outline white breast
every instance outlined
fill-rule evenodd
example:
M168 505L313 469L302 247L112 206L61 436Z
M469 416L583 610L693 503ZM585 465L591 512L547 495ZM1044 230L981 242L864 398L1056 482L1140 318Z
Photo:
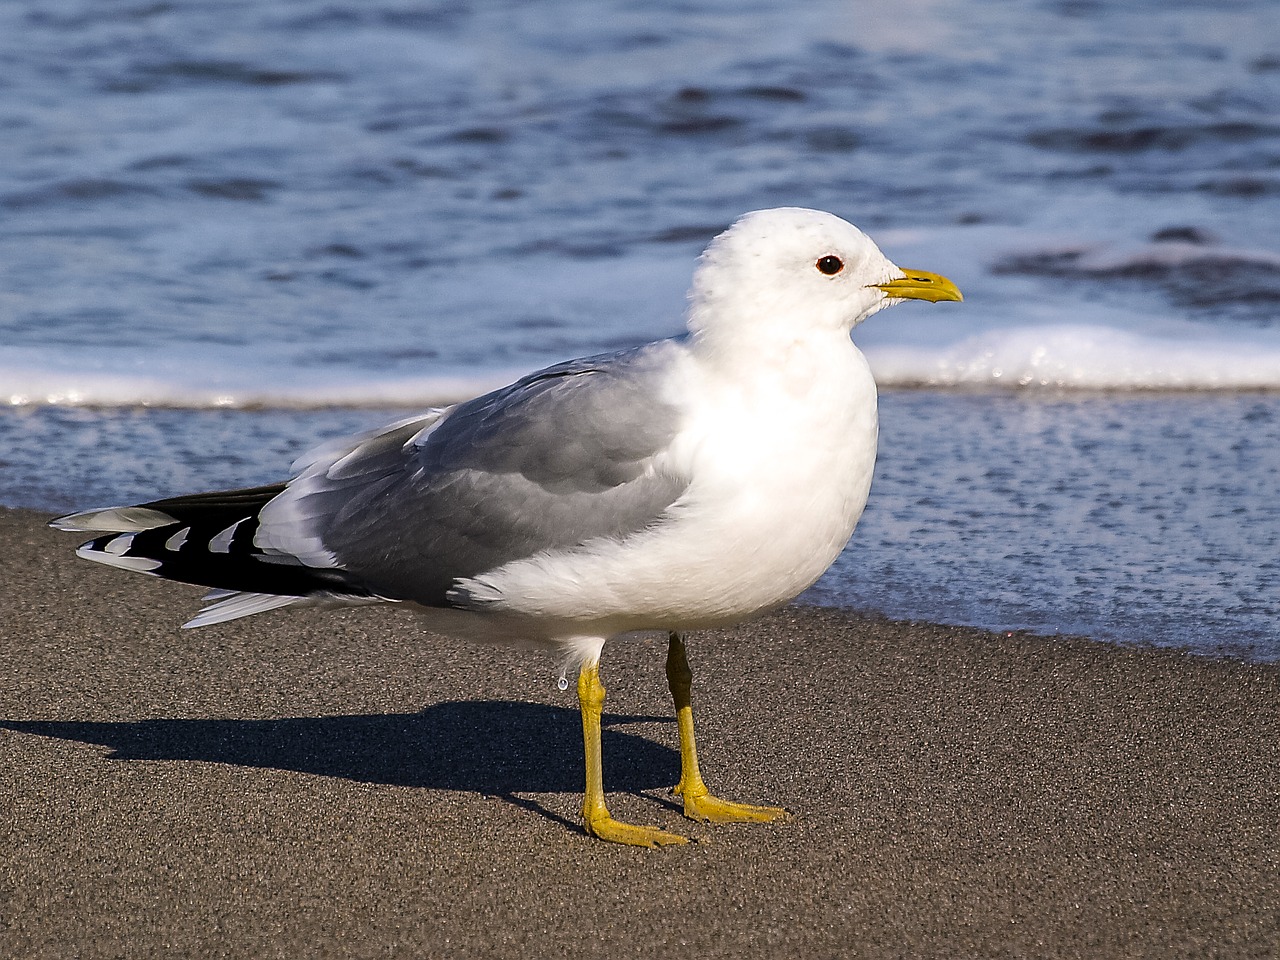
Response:
M874 466L877 430L875 385L864 358L845 336L838 343L798 344L790 356L773 357L757 377L727 376L693 362L681 374L688 417L668 456L670 466L694 478L689 490L659 525L624 542L597 542L584 549L520 560L482 576L495 612L541 622L554 631L571 624L606 635L636 629L680 629L726 623L789 600L814 582L842 550L864 508Z

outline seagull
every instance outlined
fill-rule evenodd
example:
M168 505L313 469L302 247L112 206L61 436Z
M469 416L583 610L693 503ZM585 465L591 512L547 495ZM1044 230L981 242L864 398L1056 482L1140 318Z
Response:
M677 717L682 772L674 789L688 818L704 822L770 822L785 816L783 808L726 801L710 793L698 766L691 706L691 674L684 637L688 631L725 626L787 603L816 581L848 543L868 498L877 446L877 390L868 364L849 336L859 322L902 300L960 301L960 290L943 275L896 267L857 227L825 211L783 208L749 212L712 240L697 264L690 292L686 334L637 348L555 364L477 398L324 444L298 458L289 481L268 486L198 494L72 514L50 521L57 529L95 534L76 554L114 567L211 588L206 606L186 627L209 625L288 606L400 603L421 614L426 630L463 640L523 643L550 648L576 669L585 748L584 827L601 840L651 847L688 842L687 836L610 817L602 781L600 659L606 640L630 634L667 634L666 674Z

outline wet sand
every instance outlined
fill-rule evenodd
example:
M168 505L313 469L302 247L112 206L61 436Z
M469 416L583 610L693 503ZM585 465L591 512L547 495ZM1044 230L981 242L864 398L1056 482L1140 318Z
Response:
M781 824L713 827L684 821L666 793L679 768L660 639L619 642L605 648L605 774L614 816L686 832L702 842L655 852L593 842L578 828L582 749L574 688L557 690L552 660L536 653L461 645L422 633L410 615L388 610L276 613L198 631L178 631L202 592L76 561L73 537L44 529L42 515L0 509L0 957L1273 957L1280 948L1280 669L1158 651L882 620L826 610L791 609L730 631L691 637L700 754L711 789L731 799L783 804L793 814Z

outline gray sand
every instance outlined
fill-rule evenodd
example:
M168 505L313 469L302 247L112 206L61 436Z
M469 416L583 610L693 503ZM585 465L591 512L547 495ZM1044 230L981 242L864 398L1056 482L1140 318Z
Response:
M1280 948L1280 669L1088 643L881 620L796 608L730 631L691 637L702 767L713 790L731 799L783 804L794 814L782 824L714 827L685 822L666 794L679 769L659 639L614 643L605 649L605 774L614 816L687 832L705 842L654 852L591 841L577 826L582 752L574 688L557 690L552 660L542 654L461 645L427 635L402 611L277 613L190 633L176 628L197 609L200 591L94 566L72 557L75 538L45 530L38 514L1 511L0 653L0 957L439 957L450 956L951 957L1274 956Z

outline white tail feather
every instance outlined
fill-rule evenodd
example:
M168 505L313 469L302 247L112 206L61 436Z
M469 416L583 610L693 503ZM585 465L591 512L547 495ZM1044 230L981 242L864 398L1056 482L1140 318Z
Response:
M125 556L105 550L91 549L88 544L77 549L76 553L79 557L121 569L143 573L151 573L162 566L161 561L139 556Z
M214 589L205 594L204 600L208 605L195 617L183 625L183 629L200 627L223 622L287 606L297 606L333 608L399 602L378 596L356 596L337 593L315 593L304 596L275 595Z
M215 601L207 606L195 617L183 625L183 629L200 627L228 621L286 606L301 604L309 601L307 597L241 592L233 592L218 590L210 593L205 599Z

